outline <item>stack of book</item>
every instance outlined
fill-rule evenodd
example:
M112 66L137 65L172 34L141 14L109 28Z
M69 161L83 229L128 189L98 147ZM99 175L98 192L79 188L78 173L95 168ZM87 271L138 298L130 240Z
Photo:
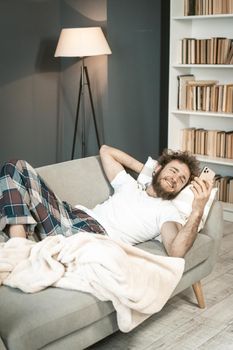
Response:
M183 128L182 131L182 142L181 149L186 150L192 153L197 154L224 158L233 159L233 131L228 132L219 130L207 130L200 128Z
M180 60L182 64L233 64L233 40L229 38L223 37L211 37L213 38L201 39L189 38L185 38L181 39L181 60Z
M181 110L199 111L212 112L229 113L233 113L233 83L227 84L216 84L219 82L215 80L195 80L194 75L190 74L186 75L181 75L177 76L178 82L178 91L177 108Z
M219 175L216 175L215 178L215 182L214 186L218 188L217 197L217 199L224 202L233 203L233 177L231 176L225 176L223 177Z
M233 0L184 0L184 16L201 15L226 14L228 14L233 13Z

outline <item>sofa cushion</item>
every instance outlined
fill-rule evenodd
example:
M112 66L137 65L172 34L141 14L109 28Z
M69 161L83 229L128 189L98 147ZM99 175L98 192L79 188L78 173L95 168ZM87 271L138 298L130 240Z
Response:
M90 294L56 288L48 288L38 293L32 294L26 294L16 289L12 289L3 285L0 289L0 314L5 316L0 318L1 337L8 348L20 350L30 349L31 350L38 349L51 342L78 330L112 313L114 309L111 302L101 302Z
M212 238L204 234L200 233L199 233L196 240L195 241L191 250L186 254L185 259L185 272L200 264L208 258L214 246L214 242ZM164 247L162 243L157 240L149 240L151 241L144 242L137 245L137 247L138 247L151 253L161 255L167 255Z
M41 167L36 169L52 190L63 200L73 205L80 204L89 208L93 208L97 204L102 202L108 198L111 191L111 187L103 172L99 157L87 157L85 158L73 160Z

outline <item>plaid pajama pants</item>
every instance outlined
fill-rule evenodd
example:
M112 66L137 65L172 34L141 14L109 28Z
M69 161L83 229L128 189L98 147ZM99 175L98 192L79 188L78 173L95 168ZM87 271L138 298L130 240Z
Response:
M0 230L7 232L7 225L16 224L20 224L25 225L25 229L28 237L35 233L38 239L40 240L50 235L62 234L68 236L81 231L105 234L105 230L96 220L80 209L74 208L66 202L60 200L51 190L37 173L33 167L25 161L21 160L7 162L1 169L0 174Z

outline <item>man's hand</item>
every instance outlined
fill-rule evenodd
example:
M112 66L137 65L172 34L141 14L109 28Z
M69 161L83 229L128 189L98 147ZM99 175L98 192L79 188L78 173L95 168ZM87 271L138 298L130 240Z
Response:
M195 177L193 181L191 183L191 189L194 194L194 199L192 205L192 212L195 212L201 214L199 215L203 215L204 208L210 196L212 188L213 188L213 181L209 181L203 180L198 177Z

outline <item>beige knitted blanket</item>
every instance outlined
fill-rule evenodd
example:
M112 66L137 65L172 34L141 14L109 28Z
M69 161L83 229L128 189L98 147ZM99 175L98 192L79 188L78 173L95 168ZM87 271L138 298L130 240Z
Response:
M119 329L124 332L130 331L151 315L161 310L175 288L181 277L184 269L184 259L159 256L148 253L134 246L115 241L106 236L86 233L80 233L67 238L61 235L48 237L42 241L37 243L21 238L13 238L6 242L0 244L0 283L14 288L18 288L27 293L32 293L40 291L50 286L77 290L91 293L101 300L111 300L116 311Z

